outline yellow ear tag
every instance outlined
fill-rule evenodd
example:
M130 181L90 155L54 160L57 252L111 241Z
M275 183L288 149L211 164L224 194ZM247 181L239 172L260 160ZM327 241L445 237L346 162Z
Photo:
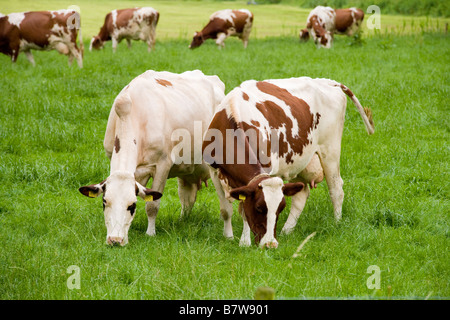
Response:
M240 194L239 196L239 200L243 200L243 202L246 198L244 195Z
M153 201L153 196L151 195L146 195L144 199L146 202L150 202Z
M93 198L97 197L97 194L92 191L89 191L89 197Z

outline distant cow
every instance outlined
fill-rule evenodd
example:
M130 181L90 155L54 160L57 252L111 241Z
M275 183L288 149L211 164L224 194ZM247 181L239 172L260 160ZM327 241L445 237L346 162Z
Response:
M75 57L80 68L82 68L82 58L84 48L81 35L80 22L80 16L78 12L71 10L60 10L56 11L44 11L13 13L6 15L0 14L0 52L12 57L12 62L16 62L19 53L24 52L27 58L34 66L35 62L31 50L50 50L55 49L60 53L68 56L70 66ZM77 35L79 36L80 48L77 47Z
M192 49L199 47L206 39L215 39L219 49L225 46L224 40L230 36L238 36L243 42L244 47L246 49L253 22L253 14L248 10L244 9L236 10L227 9L225 10L218 11L212 14L207 25L200 32L196 32L190 45L189 48Z
M311 11L307 19L307 28L300 31L300 40L307 41L311 35L318 47L331 48L334 34L342 34L351 36L357 32L361 26L364 16L364 12L360 9L356 8L342 9L337 9L335 10L330 7L319 6Z
M134 79L118 94L111 109L105 133L104 146L107 155L111 161L110 175L107 179L97 184L82 187L78 190L85 196L96 197L103 193L103 204L107 234L106 243L125 245L128 241L128 230L133 219L136 207L136 196L146 199L146 210L148 217L147 235L155 236L155 221L160 201L167 178L178 177L178 192L182 208L182 214L191 210L196 199L196 195L202 183L209 178L208 166L201 161L201 138L215 111L216 107L224 96L225 84L216 76L206 76L199 70L176 74L168 72L157 72L149 70ZM200 140L200 146L194 151L195 141L191 150L183 150L188 156L189 160L179 162L176 153L172 154L178 143L172 140L172 135L177 131L187 132L193 138L196 133ZM145 187L151 176L153 178L151 190ZM202 128L199 133L197 128Z
M134 8L117 10L113 10L106 15L103 27L102 26L98 35L93 37L90 44L90 52L93 49L102 49L104 45L105 41L112 40L112 44L113 52L115 52L118 44L125 38L130 49L131 45L131 40L141 40L147 43L149 52L154 48L156 37L156 28L159 18L159 12L150 7L144 7L140 8Z
M340 175L340 160L341 144L347 100L346 95L350 97L360 113L369 134L374 132L370 109L362 107L354 94L345 86L333 80L301 77L299 78L259 81L245 81L226 96L220 105L204 137L203 148L204 161L211 165L211 176L218 193L219 199L240 200L239 210L244 220L244 226L240 244L246 246L250 245L250 229L255 235L255 240L260 246L277 247L276 228L278 216L286 204L284 196L292 196L291 212L282 231L288 233L293 229L309 195L309 188L314 188L325 176L334 209L334 214L337 221L341 218L343 198L343 182ZM221 213L228 227L228 233L232 235L231 224L232 209L221 206Z

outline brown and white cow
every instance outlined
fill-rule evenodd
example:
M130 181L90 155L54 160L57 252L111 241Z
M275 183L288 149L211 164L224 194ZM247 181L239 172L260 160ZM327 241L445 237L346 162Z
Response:
M300 40L309 41L310 34L318 47L331 48L334 34L341 34L351 36L357 32L361 26L364 16L364 12L360 9L356 8L342 9L337 9L335 10L330 7L318 6L311 11L307 19L307 28L300 31Z
M24 52L27 58L34 66L35 62L31 50L50 50L55 49L60 53L68 56L70 66L75 57L80 68L82 68L82 60L84 47L82 42L79 13L73 10L58 10L56 11L44 11L12 13L5 15L0 14L0 52L12 57L11 58L12 62L16 62L19 53ZM78 48L76 42L77 36L79 36L80 48Z
M168 178L178 177L178 192L182 208L182 214L191 210L202 181L209 179L209 168L201 159L201 139L217 107L224 95L225 84L216 76L206 76L198 70L176 74L168 72L157 72L150 70L133 79L117 96L110 112L104 140L104 147L107 155L110 159L110 176L100 183L82 187L78 190L85 196L96 197L103 193L103 199L105 222L107 229L107 243L125 245L128 241L128 230L133 219L136 206L136 196L146 199L146 210L148 217L147 235L155 236L155 221L159 206L159 201ZM192 137L196 134L200 139L199 143L189 144L189 150L182 150L190 157L185 161L178 161L180 156L174 149L180 143L172 137L178 130ZM145 187L151 176L153 178L151 190Z
M93 37L90 44L90 52L93 49L102 49L106 41L112 40L112 44L113 52L115 52L118 44L125 38L130 49L131 45L131 40L140 40L145 41L148 45L148 51L150 52L154 47L156 39L156 28L159 18L159 12L150 7L144 7L140 8L133 8L117 10L113 10L106 15L104 23L98 35Z
M244 48L246 49L253 22L253 14L247 9L234 10L226 9L213 13L210 17L208 24L200 32L196 32L190 45L189 48L192 49L199 47L206 39L215 39L219 49L225 47L225 39L230 36L237 36L243 41Z
M282 231L288 234L294 227L312 188L325 177L333 205L336 221L341 218L344 193L340 170L341 139L343 130L347 100L346 95L350 97L360 113L369 134L373 134L374 130L370 109L363 108L353 93L345 86L335 81L327 79L312 79L307 77L260 81L245 81L226 96L219 107L205 135L203 145L203 158L211 167L211 175L221 203L221 215L225 222L226 235L232 236L231 222L232 206L225 207L222 203L224 199L241 201L239 209L244 221L244 226L240 245L250 246L250 229L255 235L255 240L260 246L277 247L276 228L278 216L286 204L284 196L292 196L291 212Z

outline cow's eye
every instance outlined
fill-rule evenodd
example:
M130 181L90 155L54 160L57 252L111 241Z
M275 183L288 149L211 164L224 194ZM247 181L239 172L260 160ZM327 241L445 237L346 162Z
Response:
M127 210L130 211L132 217L134 215L136 207L136 203L131 204L133 205L128 206Z
M105 207L107 203L107 202L103 197L103 210L105 210Z

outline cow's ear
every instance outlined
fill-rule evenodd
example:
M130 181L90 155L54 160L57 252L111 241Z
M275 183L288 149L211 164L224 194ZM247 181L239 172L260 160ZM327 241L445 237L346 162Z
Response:
M84 195L88 197L93 198L97 197L105 191L106 187L106 180L105 180L100 183L81 187L79 188L79 192Z
M283 194L286 196L292 196L296 194L302 190L305 186L304 183L300 182L295 182L297 183L288 183L284 184L283 189Z
M147 202L155 201L161 198L162 197L162 193L147 188L136 182L135 189L136 187L136 195L141 197L141 198Z
M245 186L241 187L235 188L230 191L230 196L235 199L238 200L244 200L248 197L251 197L255 191L254 188L248 186Z

